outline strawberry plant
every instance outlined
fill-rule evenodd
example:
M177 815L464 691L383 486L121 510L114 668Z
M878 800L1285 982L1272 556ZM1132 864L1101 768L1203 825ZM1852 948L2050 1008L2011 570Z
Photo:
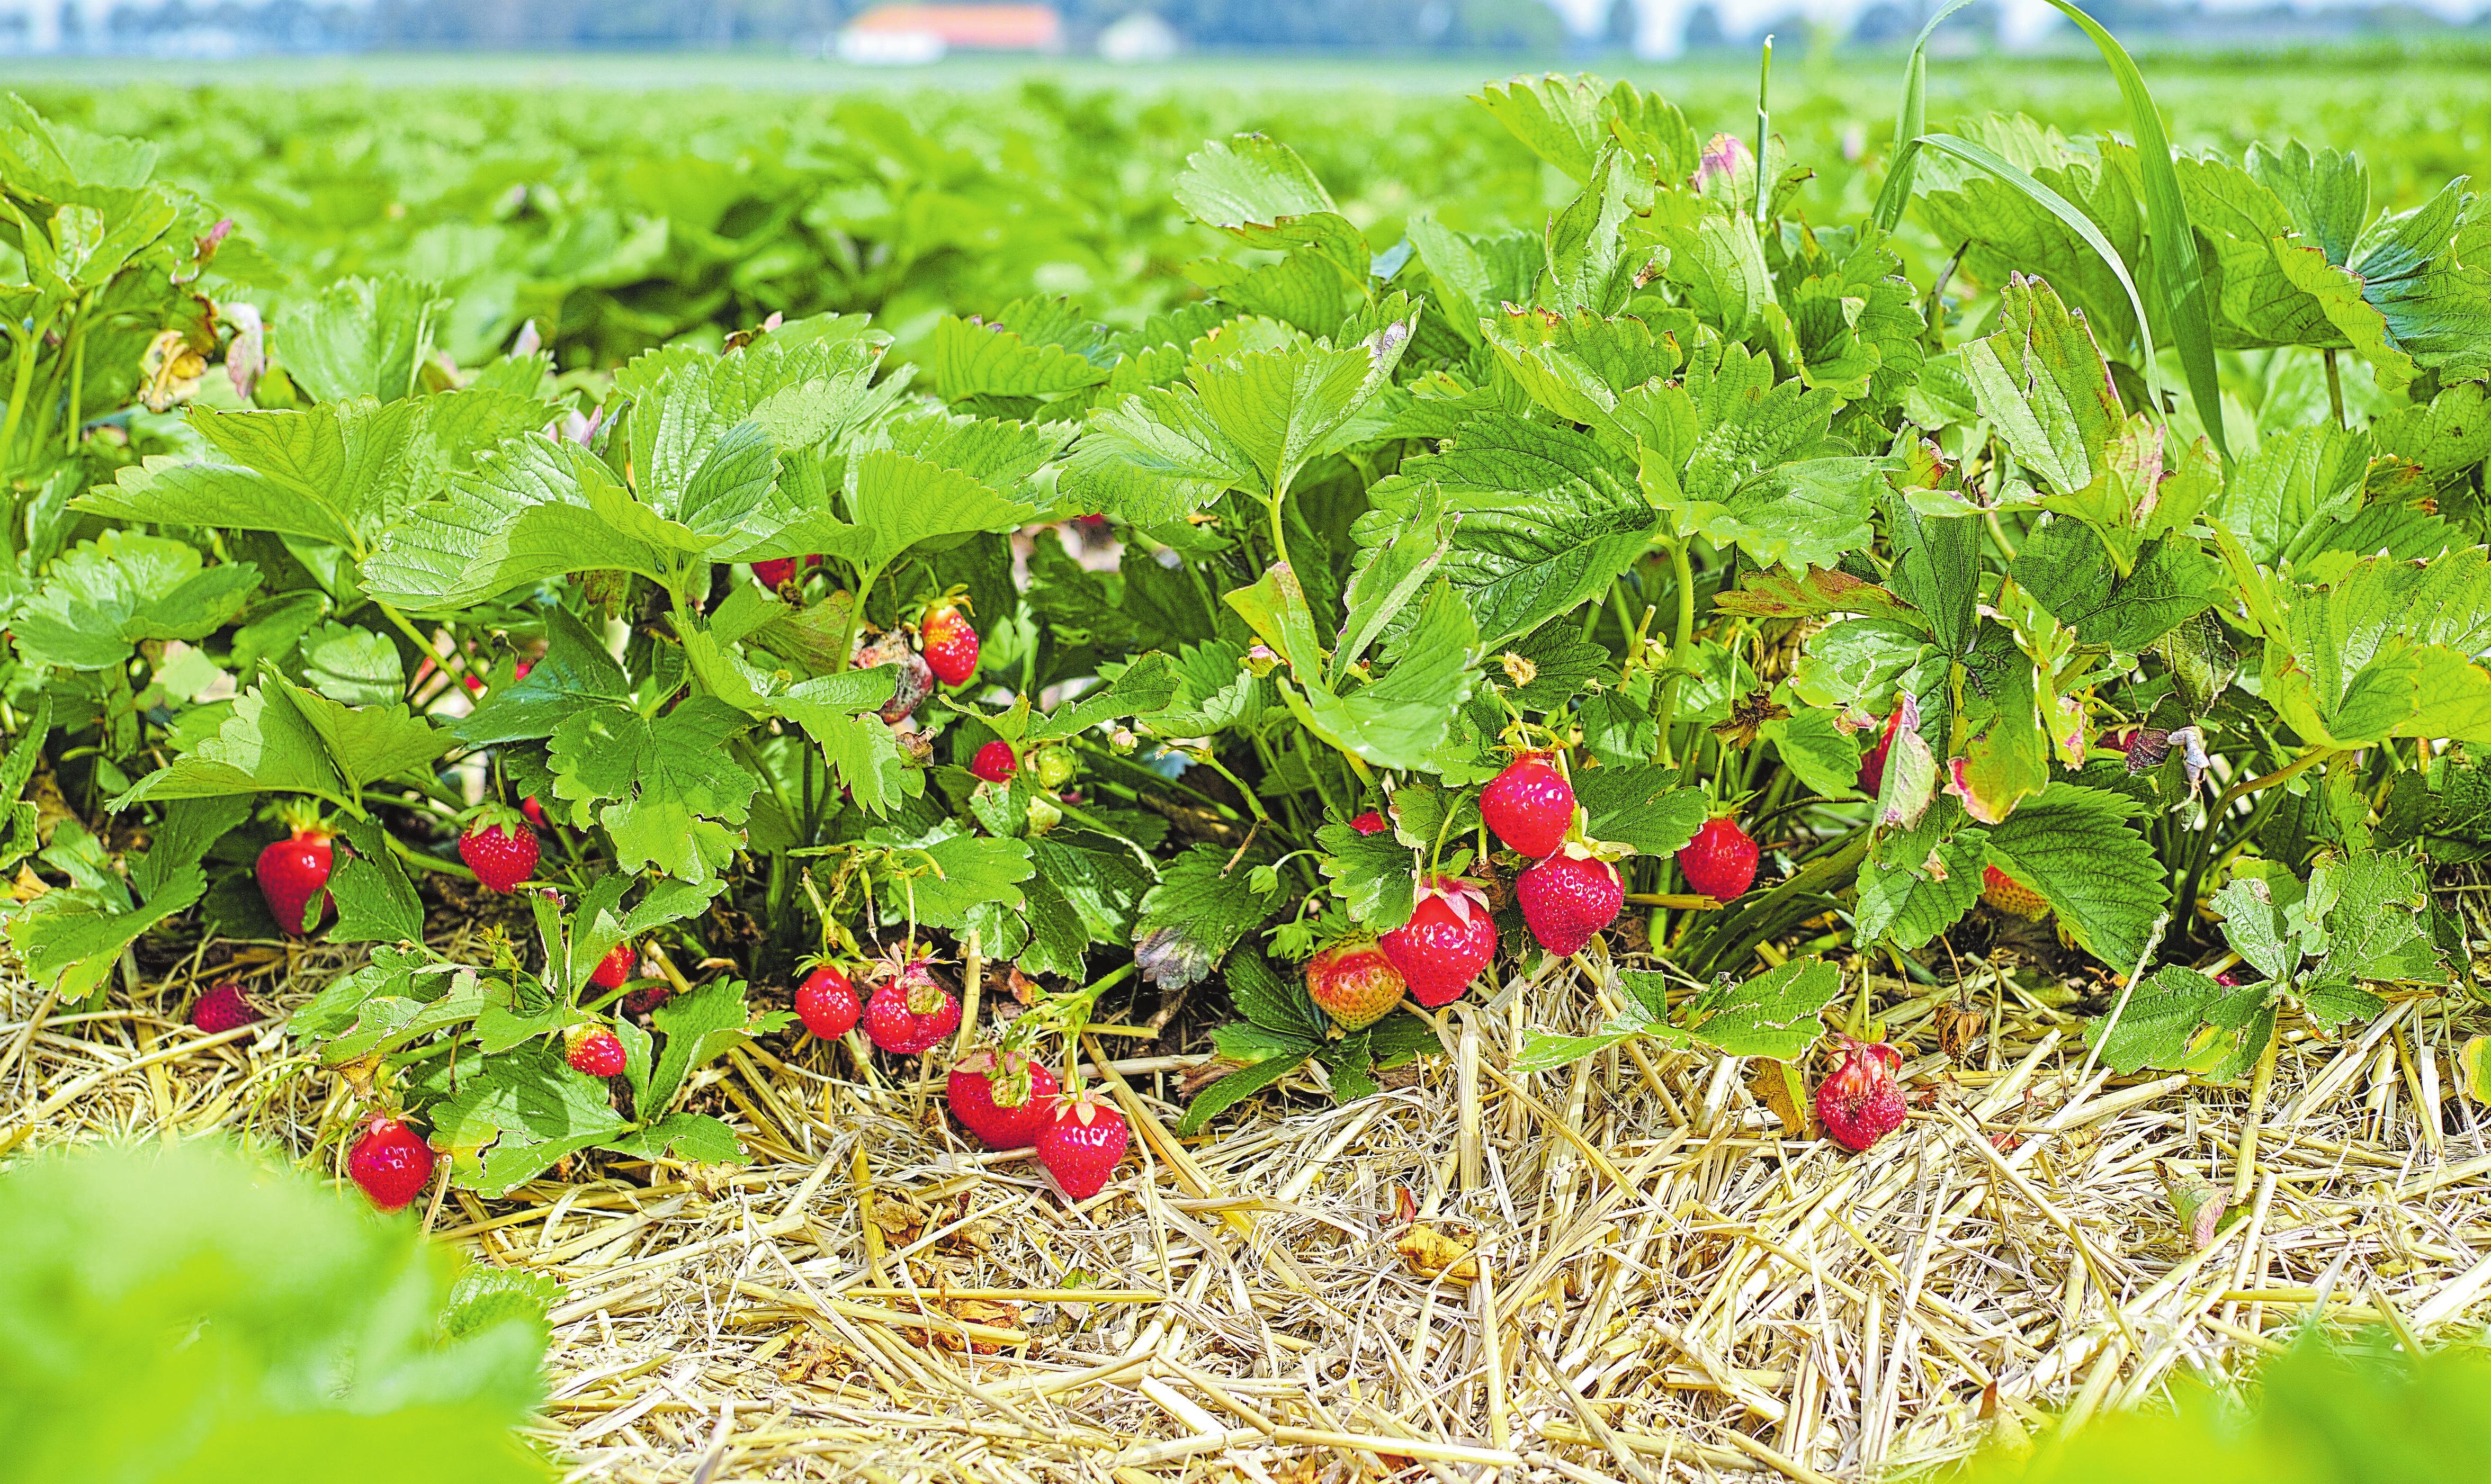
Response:
M819 241L853 290L553 327L562 358L506 304L397 271L292 282L132 147L13 112L5 157L14 394L0 457L13 501L5 862L25 867L5 932L31 975L66 1001L97 998L164 940L202 932L370 946L287 1022L363 1108L490 1196L577 1156L716 1162L737 1151L695 1074L748 1039L950 1076L963 1129L1038 1147L1076 1200L1102 1189L1126 1123L1078 1089L1072 1052L1103 993L1216 1056L1187 1127L1284 1084L1364 1096L1382 1068L1447 1044L1443 1019L1591 981L1612 1002L1593 1034L1531 1036L1524 1064L1551 1066L1630 1038L1801 1065L1869 962L1927 984L1998 940L2115 989L2084 1004L2104 1061L2239 1076L2287 1013L2327 1034L2449 976L2428 869L2491 850L2476 747L2491 745L2483 460L2491 451L2491 216L2460 181L2390 211L2359 158L2288 142L2182 155L2118 44L2090 31L2122 87L2126 136L2065 136L1996 117L1933 131L1916 47L1891 145L1823 168L1861 189L1831 206L1788 139L1711 133L1637 84L1521 77L1480 90L1473 147L1553 186L1397 218L1345 200L1280 130L1214 138L1163 172L1184 228L1147 227L1166 271L1082 304ZM1862 1148L1887 1131L1891 1068L1861 1010L1829 1081ZM2264 976L2233 987L2197 969L2227 952Z

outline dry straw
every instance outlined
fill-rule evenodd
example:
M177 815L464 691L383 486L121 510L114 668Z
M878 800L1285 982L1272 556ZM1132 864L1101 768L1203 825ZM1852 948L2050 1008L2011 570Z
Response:
M1070 1208L1031 1160L967 1149L912 1074L877 1075L845 1049L800 1041L740 1051L705 1073L694 1100L739 1126L754 1159L740 1169L580 1161L494 1203L450 1193L425 1217L437 1239L561 1280L543 1440L576 1479L1159 1480L1502 1479L1866 1478L1916 1470L2056 1413L2152 1402L2176 1376L2234 1369L2311 1319L2443 1335L2491 1315L2491 1139L2457 1087L2455 1054L2476 1019L2464 998L2410 1000L2339 1041L2289 1028L2251 1123L2252 1089L2088 1071L2077 1021L2005 964L1978 964L1942 991L1871 981L1920 1094L1906 1128L1863 1157L1791 1133L1735 1065L1638 1045L1539 1074L1513 1069L1523 1033L1596 1026L1604 966L1596 958L1461 1006L1437 1025L1449 1053L1358 1104L1265 1099L1211 1139L1174 1137L1188 1055L1135 1055L1099 1069L1138 1124L1134 1157L1101 1197ZM213 964L282 1007L347 967L335 949L218 945L150 976L135 1003L65 1012L11 975L0 1033L0 1147L240 1133L333 1172L354 1110L342 1082L295 1053L274 1024L206 1038L180 1022ZM2166 1198L2166 1177L2242 1192L2244 1213L2197 1250ZM2478 942L2477 895L2451 893Z

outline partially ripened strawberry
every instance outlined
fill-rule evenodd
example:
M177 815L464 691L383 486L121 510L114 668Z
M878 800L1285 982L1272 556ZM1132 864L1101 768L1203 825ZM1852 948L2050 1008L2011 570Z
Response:
M1898 704L1888 715L1882 724L1876 741L1863 754L1855 781L1859 792L1872 799L1879 797L1890 749L1904 714L1904 709Z
M574 1070L594 1078L607 1078L623 1074L627 1066L627 1055L623 1043L610 1030L579 1027L568 1036L567 1062Z
M1035 1139L1039 1159L1066 1195L1078 1202L1092 1198L1103 1188L1129 1146L1130 1130L1122 1113L1090 1091L1056 1095L1051 1115Z
M885 1051L908 1055L923 1054L957 1030L962 1014L958 998L919 963L908 966L876 990L865 1007L862 1020L869 1040Z
M1060 1085L1048 1068L1017 1050L979 1049L954 1063L946 1080L947 1100L953 1116L983 1144L994 1149L1029 1148L1037 1142L1056 1105Z
M327 888L334 861L334 848L328 834L307 828L265 847L255 861L254 875L268 908L283 932L297 936L308 930L327 910Z
M970 765L972 774L988 783L1001 784L1009 781L1017 766L1017 759L1013 749L1008 742L997 739L986 742L978 749Z
M259 1010L249 1002L238 985L228 982L215 986L196 1000L190 1011L190 1022L196 1029L211 1034L221 1033L252 1023L261 1018Z
M754 577L765 587L777 592L798 580L803 569L819 566L822 558L817 554L799 558L768 559L752 562L751 567Z
M1428 1008L1440 1007L1458 998L1493 960L1499 939L1485 893L1477 884L1454 877L1433 876L1420 887L1417 905L1408 923L1380 937L1378 945L1404 980L1411 996Z
M1373 939L1351 938L1324 949L1307 961L1304 975L1308 995L1335 1025L1345 1032L1356 1032L1385 1017L1402 998L1407 984L1398 969Z
M800 984L795 996L795 1007L799 1018L810 1034L825 1039L835 1039L844 1035L857 1025L863 1009L849 975L835 966L824 964L813 967Z
M1708 820L1676 857L1682 876L1693 891L1724 902L1742 895L1754 882L1760 856L1758 846L1732 817L1717 817Z
M1532 935L1544 950L1561 955L1575 953L1617 917L1624 904L1624 887L1613 866L1592 856L1560 852L1525 870L1514 879L1514 893Z
M348 1153L347 1168L349 1176L381 1211L396 1211L413 1202L430 1182L436 1157L429 1145L398 1120L374 1116Z
M615 945L603 957L591 975L591 983L607 990L622 988L631 977L636 956L632 945L628 941Z
M2038 892L1993 865L1986 865L1983 870L1982 900L1996 910L2028 918L2038 919L2050 912L2050 905Z
M1481 790L1480 802L1482 819L1506 846L1537 860L1557 852L1571 825L1576 800L1568 781L1550 764L1548 753L1522 752Z
M1366 810L1356 816L1350 823L1352 829L1362 835L1372 835L1385 832L1391 828L1381 812L1374 810Z
M510 811L502 810L478 817L458 838L457 849L461 859L475 874L479 883L490 891L507 893L514 890L532 875L540 859L542 847L537 836L515 818L506 817Z
M935 678L950 686L964 684L975 672L980 650L980 637L966 618L957 599L942 599L926 606L919 626L924 659Z
M1903 1062L1900 1052L1890 1044L1863 1042L1844 1037L1843 1059L1834 1071L1818 1086L1813 1106L1831 1138L1843 1148L1856 1152L1865 1150L1904 1121L1906 1104L1893 1077Z

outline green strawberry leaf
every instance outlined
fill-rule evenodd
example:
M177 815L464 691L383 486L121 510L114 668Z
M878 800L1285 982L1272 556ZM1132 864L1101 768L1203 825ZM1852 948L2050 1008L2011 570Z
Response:
M2125 973L2145 952L2148 934L2171 897L2166 872L2133 823L2140 806L2125 796L2067 783L2053 783L1990 829L1986 842L1987 860L2039 894L2085 950Z

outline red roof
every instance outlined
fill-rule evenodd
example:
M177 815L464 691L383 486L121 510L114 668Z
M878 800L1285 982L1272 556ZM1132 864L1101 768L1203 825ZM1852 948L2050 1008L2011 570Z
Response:
M1040 5L888 5L869 11L851 23L854 30L866 33L932 34L951 46L1000 50L1051 48L1062 44L1062 16L1053 7Z

